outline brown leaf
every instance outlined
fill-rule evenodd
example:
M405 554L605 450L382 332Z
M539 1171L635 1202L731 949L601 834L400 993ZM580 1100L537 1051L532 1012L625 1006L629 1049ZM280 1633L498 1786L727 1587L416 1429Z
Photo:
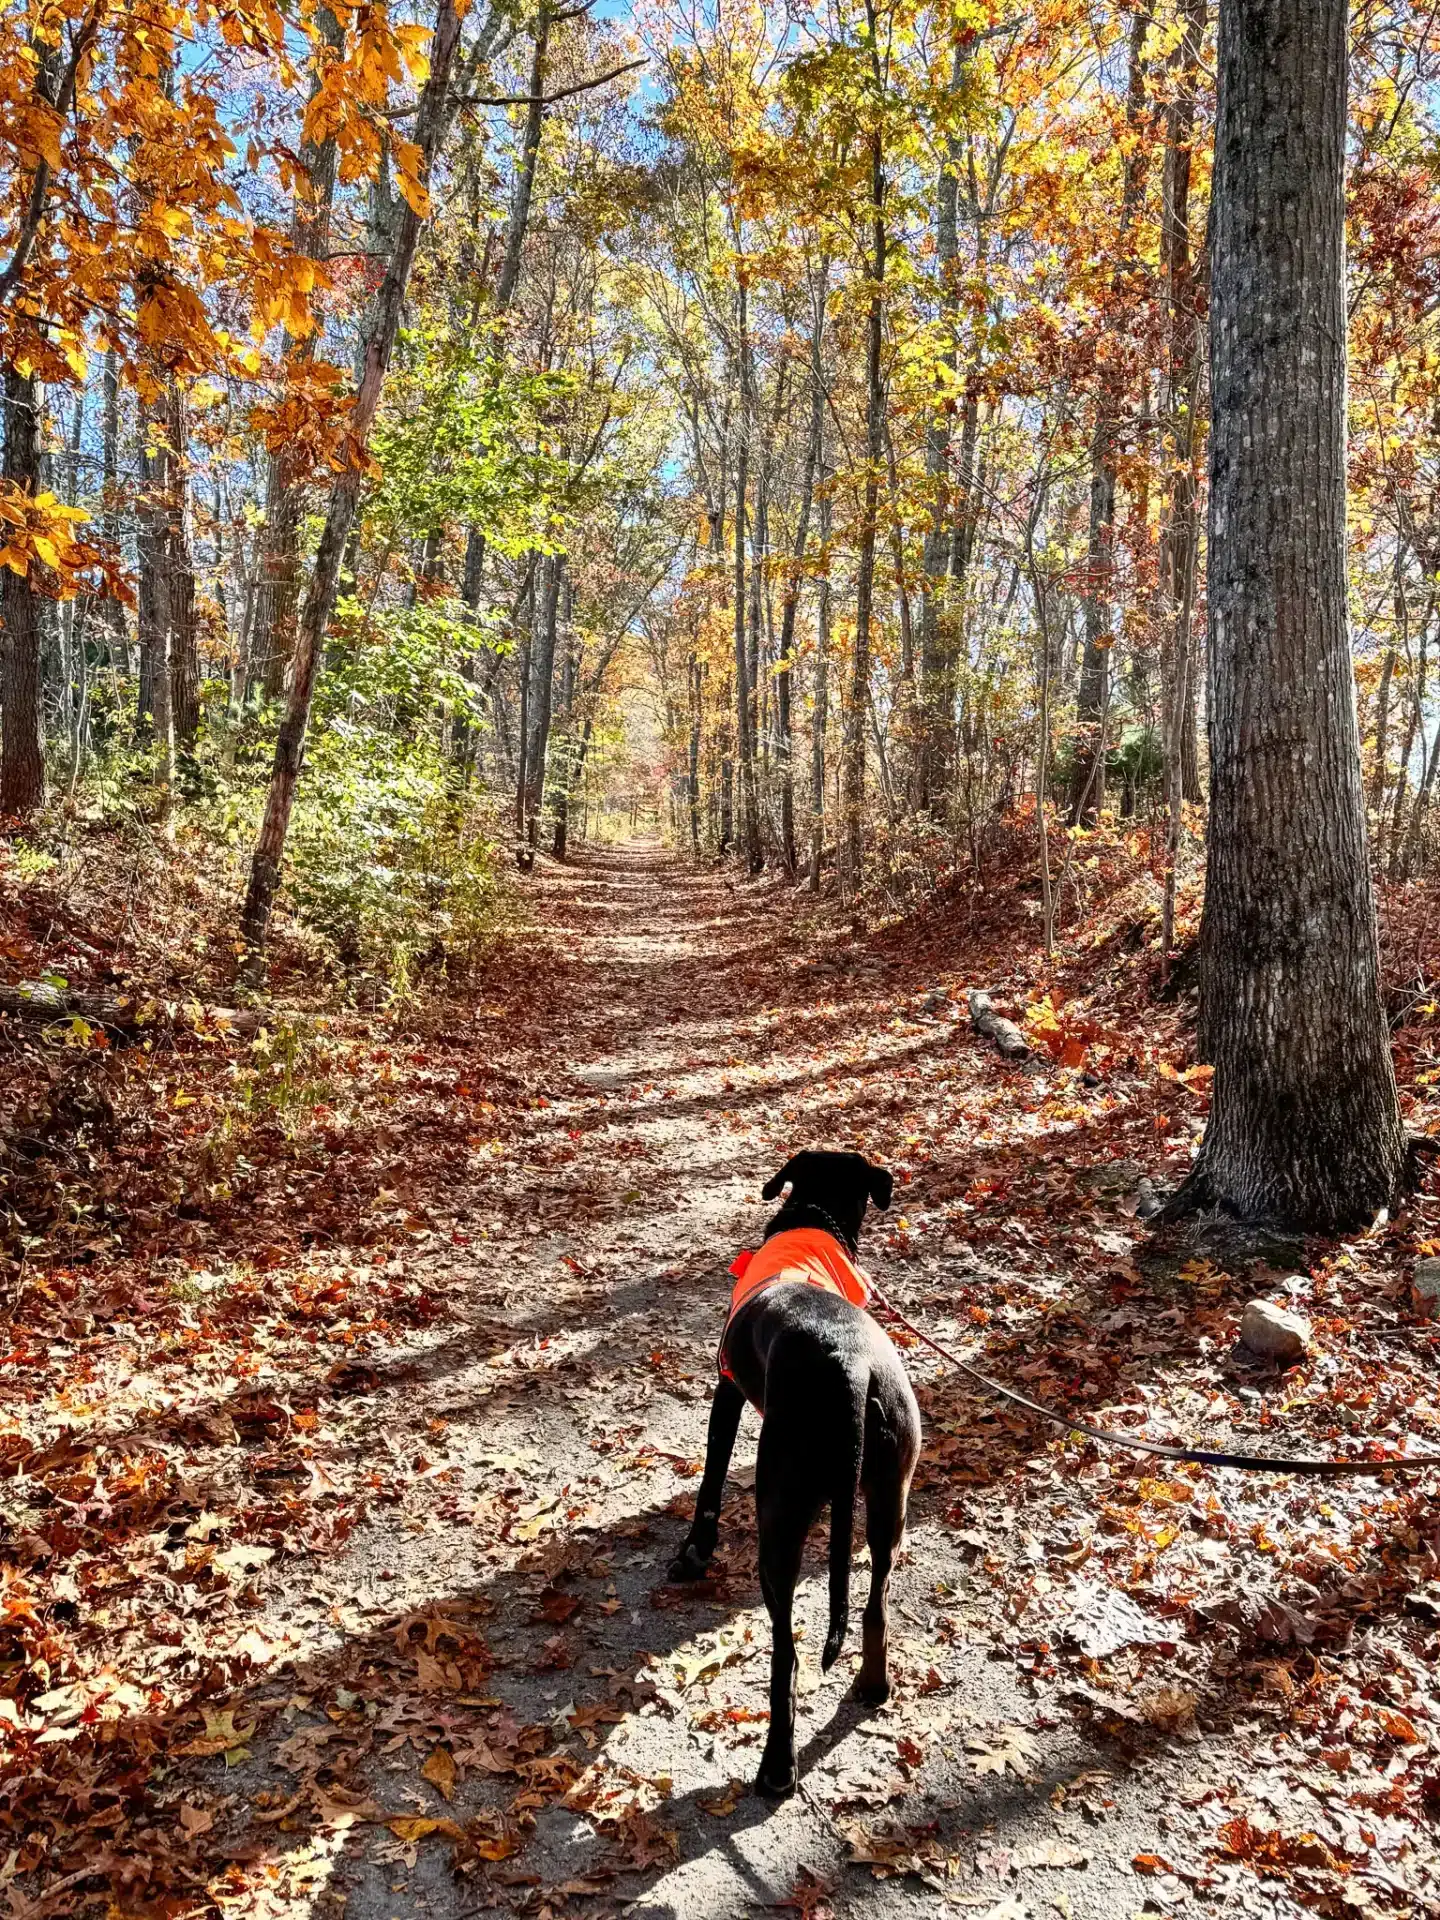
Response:
M728 1817L748 1791L746 1782L731 1779L725 1787L710 1794L699 1796L697 1802L701 1809L714 1817Z
M422 1776L440 1792L447 1801L453 1799L457 1776L457 1770L454 1758L448 1748L437 1745L431 1752L421 1769Z

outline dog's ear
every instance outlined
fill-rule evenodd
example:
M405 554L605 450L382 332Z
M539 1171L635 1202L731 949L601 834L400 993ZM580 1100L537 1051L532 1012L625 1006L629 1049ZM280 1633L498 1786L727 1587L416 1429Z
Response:
M867 1185L871 1200L881 1210L888 1209L893 1195L893 1176L889 1170L871 1164L868 1169Z
M762 1198L771 1202L778 1197L785 1185L793 1180L799 1157L794 1156L762 1187Z

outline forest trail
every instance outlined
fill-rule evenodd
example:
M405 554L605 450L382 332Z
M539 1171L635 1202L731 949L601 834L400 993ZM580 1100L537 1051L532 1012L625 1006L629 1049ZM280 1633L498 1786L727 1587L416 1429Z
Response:
M456 1264L461 1331L374 1360L380 1380L365 1404L364 1448L416 1473L401 1495L374 1507L340 1553L281 1580L268 1609L278 1634L309 1621L295 1679L268 1691L268 1732L223 1785L317 1804L335 1825L271 1856L291 1899L323 1894L354 1920L416 1915L458 1920L489 1900L528 1911L626 1911L701 1920L828 1896L836 1914L1000 1904L1028 1845L1037 1863L1020 1881L1069 1897L1075 1916L1128 1916L1140 1902L1127 1862L1148 1847L1170 1769L1158 1759L1127 1793L1085 1743L1035 1710L1034 1687L961 1623L1004 1607L1005 1592L935 1528L935 1495L917 1496L910 1553L897 1576L896 1699L878 1715L849 1701L859 1633L831 1676L817 1671L823 1606L822 1532L814 1536L800 1599L802 1796L777 1812L747 1792L762 1740L769 1634L755 1579L752 1502L732 1482L717 1579L696 1590L666 1588L663 1574L694 1495L732 1252L755 1241L766 1214L758 1187L795 1147L864 1140L867 1104L902 1060L941 1053L977 1080L991 1071L982 1054L955 1063L952 1028L887 1019L896 987L882 960L836 1005L795 980L794 936L775 896L681 867L657 847L633 846L538 875L534 897L566 984L545 994L553 1016L519 1037L544 1085L513 1158L450 1202L472 1251ZM455 1820L504 1857L457 1881L444 1826L426 1833L428 1820ZM884 1222L873 1215L863 1255L885 1279ZM747 1416L735 1462L742 1488L753 1460L754 1421ZM975 1740L1000 1758L977 1779ZM865 1851L904 1876L872 1879ZM974 1879L973 1846L992 1864Z
M1259 1400L1215 1349L1238 1308L1226 1276L1141 1272L1121 1151L1178 1125L1142 1079L1118 1071L1081 1106L1074 1073L1004 1071L958 1016L958 989L928 993L937 937L914 925L816 955L803 897L772 880L746 887L640 844L537 870L525 893L534 922L426 1039L352 1054L358 1119L287 1147L246 1207L218 1208L131 1263L87 1335L56 1325L50 1446L9 1489L36 1502L21 1540L36 1569L11 1606L42 1605L52 1688L28 1708L50 1731L16 1804L42 1852L8 1880L16 1914L92 1911L96 1885L245 1919L464 1920L485 1910L715 1919L781 1907L808 1916L956 1911L1115 1920L1205 1897L1227 1912L1294 1911L1285 1855L1264 1891L1225 1835L1323 1831L1331 1860L1360 1817L1384 1831L1386 1874L1433 1887L1434 1859L1327 1766L1278 1770L1269 1744L1292 1699L1305 1742L1348 1752L1343 1692L1310 1698L1299 1636L1394 1619L1414 1579L1387 1558L1425 1497L1150 1474L1009 1418L908 1353L927 1427L908 1550L895 1574L894 1698L877 1713L848 1699L860 1637L822 1678L823 1531L814 1537L799 1597L801 1795L777 1811L749 1793L763 1734L769 1636L755 1576L747 1414L713 1579L694 1589L664 1583L696 1488L731 1256L763 1229L762 1181L801 1145L861 1145L899 1173L893 1210L870 1219L861 1257L884 1287L949 1340L982 1340L980 1364L1112 1420L1124 1408L1225 1441L1217 1384ZM1378 1556L1379 1581L1318 1600L1306 1555L1319 1527L1341 1553L1347 1519ZM1330 1421L1345 1376L1319 1371L1311 1389L1275 1386L1288 1428ZM1297 1626L1290 1643L1233 1653L1237 1595ZM76 1491L77 1442L96 1463L92 1504Z

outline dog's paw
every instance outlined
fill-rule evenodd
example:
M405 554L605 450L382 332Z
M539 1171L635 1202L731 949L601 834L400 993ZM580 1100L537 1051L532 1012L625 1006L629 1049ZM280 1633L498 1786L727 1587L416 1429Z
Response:
M888 1676L882 1675L877 1681L866 1678L863 1673L857 1678L853 1688L854 1696L865 1705L879 1706L888 1701L891 1693L891 1687Z
M773 1768L768 1761L763 1761L755 1782L755 1791L761 1797L773 1803L778 1803L792 1797L797 1789L797 1774L792 1762L787 1769Z
M693 1544L688 1541L670 1565L667 1576L668 1580L673 1583L691 1582L703 1579L707 1576L710 1564L709 1557L702 1559Z

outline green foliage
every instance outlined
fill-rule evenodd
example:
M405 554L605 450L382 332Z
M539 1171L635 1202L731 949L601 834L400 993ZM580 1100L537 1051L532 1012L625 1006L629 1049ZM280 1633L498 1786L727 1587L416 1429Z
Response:
M553 550L557 520L574 488L568 462L554 447L553 423L573 412L580 391L576 376L563 372L517 372L494 357L487 336L455 338L448 326L414 329L405 334L385 416L374 432L371 446L382 476L368 514L375 532L393 540L423 537L447 524L482 527L488 547L512 556L530 549Z
M312 740L290 834L287 889L297 915L326 936L342 963L385 981L396 994L413 989L421 972L461 967L473 961L504 915L492 850L473 795L455 786L454 771L428 744L407 741L375 725L335 720Z
M325 1071L328 1051L322 1036L282 1018L271 1028L261 1028L250 1045L248 1056L233 1067L234 1112L246 1122L273 1121L288 1139L294 1139L315 1107L329 1098L333 1088Z

